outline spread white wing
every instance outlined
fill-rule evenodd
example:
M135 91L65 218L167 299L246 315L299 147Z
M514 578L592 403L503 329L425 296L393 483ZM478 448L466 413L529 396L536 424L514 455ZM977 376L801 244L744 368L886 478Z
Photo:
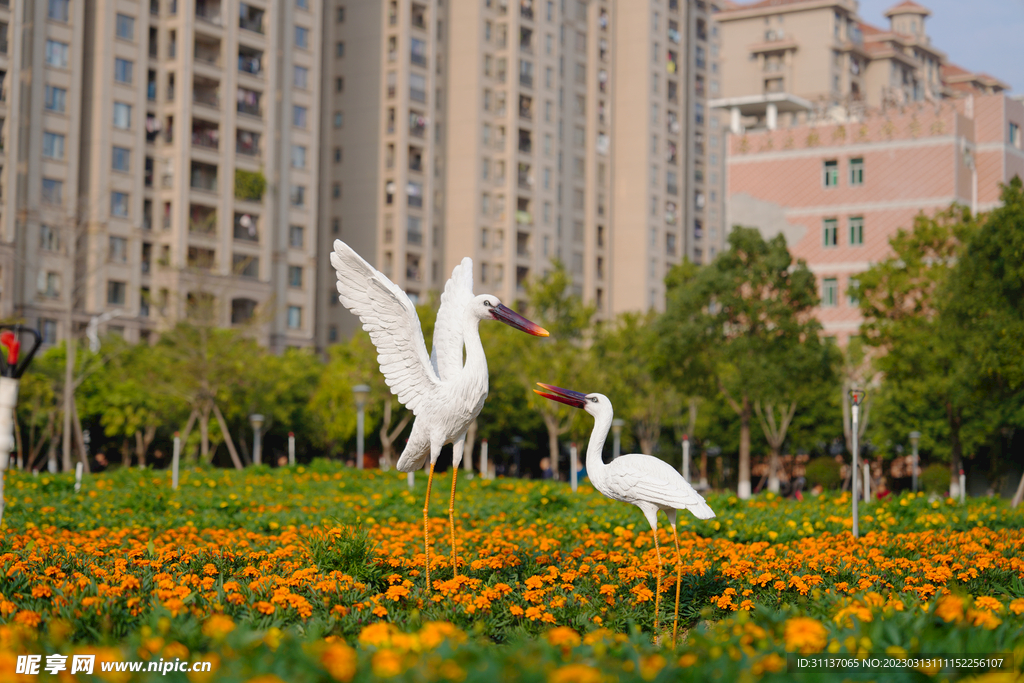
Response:
M387 277L374 268L343 242L336 239L330 261L337 272L339 298L342 304L359 318L378 351L378 361L386 382L400 402L416 414L426 403L425 399L440 383L427 355L423 334L415 307L407 295Z
M449 380L463 369L463 325L466 309L474 297L473 288L473 264L471 258L465 256L460 265L455 267L442 295L434 329L431 362L435 371L443 382Z
M702 496L669 464L655 457L641 454L628 454L614 460L607 466L609 486L620 500L636 504L640 501L652 503L664 509L688 510L699 519L712 519L715 515Z

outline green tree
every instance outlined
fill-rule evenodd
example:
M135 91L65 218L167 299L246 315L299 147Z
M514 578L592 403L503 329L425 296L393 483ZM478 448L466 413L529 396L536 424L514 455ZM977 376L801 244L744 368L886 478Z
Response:
M781 234L766 242L757 229L738 226L729 234L730 248L707 267L679 271L667 280L669 290L660 332L664 357L698 376L709 375L740 421L738 493L743 499L750 496L750 424L755 414L760 412L768 429L765 434L781 445L794 396L805 377L800 374L811 369L817 372L822 354L818 337L820 326L810 315L817 300L815 278L802 261L794 263Z
M964 443L964 426L976 408L970 357L963 328L947 324L940 316L939 295L961 252L963 243L977 230L976 219L967 208L956 205L931 217L919 213L910 232L902 229L889 241L893 255L873 267L859 277L860 307L865 319L862 330L865 341L881 350L875 366L884 373L886 386L882 394L889 409L888 423L879 426L888 433L887 441L903 442L899 433L928 425L934 430L936 415L944 417L945 434L928 434L927 440L936 446L931 454L948 461L951 474L951 491L958 492L958 475L965 449L974 445ZM905 421L900 425L892 425L892 416L900 413Z

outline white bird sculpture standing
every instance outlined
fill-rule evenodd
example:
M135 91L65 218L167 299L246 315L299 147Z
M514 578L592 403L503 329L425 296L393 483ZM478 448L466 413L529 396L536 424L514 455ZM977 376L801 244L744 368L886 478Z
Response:
M662 562L658 541L657 514L659 509L665 511L671 526L677 555L676 601L673 634L673 648L676 641L681 576L680 551L676 526L676 510L686 509L699 519L711 519L716 515L702 497L671 465L655 457L642 454L621 455L609 464L603 463L602 450L613 419L613 407L608 397L598 393L585 394L541 383L537 383L543 390L533 390L543 397L582 409L594 416L595 421L586 456L587 474L595 488L606 497L635 505L643 512L653 531L658 565L656 580L654 632L657 641Z
M378 361L386 383L397 397L415 416L411 434L397 465L398 471L409 472L422 468L429 455L430 471L423 514L427 586L430 590L428 510L434 467L444 444L453 442L453 477L449 511L451 525L453 570L457 574L454 516L454 500L457 470L462 460L467 430L482 409L488 390L488 370L478 328L480 320L497 320L535 336L549 336L547 331L506 307L493 295L473 295L472 260L467 257L455 268L442 296L433 334L433 354L428 357L420 323L415 307L407 294L340 240L335 240L331 263L337 272L339 301L358 317L378 351Z

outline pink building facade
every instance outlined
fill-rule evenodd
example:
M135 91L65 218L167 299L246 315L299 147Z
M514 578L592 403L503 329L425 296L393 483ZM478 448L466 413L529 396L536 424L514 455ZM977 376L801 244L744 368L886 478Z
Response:
M1024 150L1021 137L1024 129L1024 103L1000 94L909 105L842 122L811 124L730 135L728 143L727 174L727 216L729 224L758 227L767 238L783 233L795 258L805 260L817 277L821 302L818 313L826 334L842 344L858 332L861 320L856 302L849 293L859 274L890 254L888 240L901 228L911 228L917 213L931 214L956 202L984 212L999 204L1000 184L1024 173Z

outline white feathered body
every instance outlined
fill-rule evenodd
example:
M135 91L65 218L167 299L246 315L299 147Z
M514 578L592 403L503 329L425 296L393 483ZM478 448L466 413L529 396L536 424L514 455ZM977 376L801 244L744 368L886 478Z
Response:
M472 262L468 257L455 268L442 296L435 326L432 355L428 356L419 320L413 303L401 289L340 240L336 240L331 262L337 272L339 299L361 322L378 351L378 361L386 383L401 403L414 413L415 419L409 440L397 464L397 470L408 472L422 468L428 456L435 462L442 446L450 442L456 443L454 466L458 467L462 456L462 443L469 426L480 413L488 392L488 371L478 327L481 318L470 309L473 301Z

